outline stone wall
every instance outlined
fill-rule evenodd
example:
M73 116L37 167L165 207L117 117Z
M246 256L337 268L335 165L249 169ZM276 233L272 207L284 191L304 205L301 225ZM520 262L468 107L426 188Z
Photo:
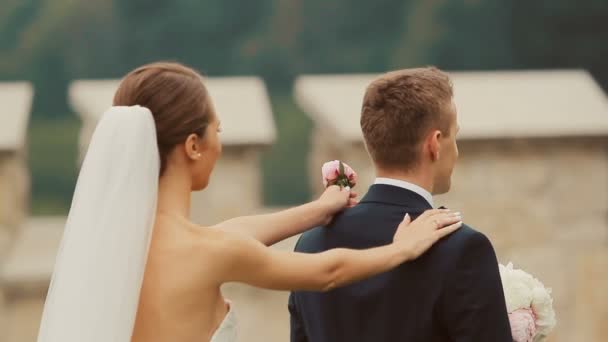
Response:
M0 151L0 261L4 251L8 249L10 241L17 228L24 222L28 210L29 186L29 172L27 168L27 163L23 152L10 151L12 152Z
M531 273L552 288L558 324L551 341L598 341L608 339L608 299L606 295L608 252L608 140L603 138L569 138L565 139L548 139L459 141L460 157L453 176L451 193L435 198L436 205L444 205L462 212L467 223L488 235L495 246L500 262L505 263L512 261L515 266ZM351 164L360 175L360 185L356 188L361 196L373 180L373 168L361 143L349 144L336 143L332 136L318 132L311 158L311 174L315 191L322 191L318 180L322 161L339 158Z
M593 322L600 325L599 307L608 307L607 298L586 310L576 311L577 304L584 301L591 293L579 290L593 283L594 274L585 272L588 252L595 250L608 252L608 142L603 139L572 139L551 139L516 141L491 141L465 142L461 144L461 157L453 179L453 191L437 200L462 211L467 222L487 234L493 242L501 262L513 261L516 266L527 270L553 289L554 304L557 311L558 324L554 341L583 341L586 331L580 322ZM607 254L597 253L602 259Z

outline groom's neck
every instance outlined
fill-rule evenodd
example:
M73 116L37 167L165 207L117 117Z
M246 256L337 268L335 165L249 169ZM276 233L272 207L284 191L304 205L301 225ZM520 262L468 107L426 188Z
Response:
M376 176L383 178L388 178L405 181L416 185L421 187L431 193L433 192L433 181L432 172L429 170L416 169L411 171L406 171L395 169L391 169L376 167Z

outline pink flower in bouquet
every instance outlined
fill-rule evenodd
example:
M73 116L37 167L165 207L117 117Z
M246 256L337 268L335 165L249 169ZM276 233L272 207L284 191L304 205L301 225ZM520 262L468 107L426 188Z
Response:
M357 181L357 175L355 171L348 165L338 160L327 162L322 166L322 174L323 184L325 188L331 185L338 185L342 187L349 187L351 188L355 186Z
M513 341L518 342L533 342L536 331L535 315L531 309L519 309L509 314L509 319L512 333Z
M513 338L515 342L540 341L547 337L556 325L555 312L553 308L553 300L551 296L551 289L546 288L540 281L528 273L520 269L515 269L511 262L505 266L499 263L499 269L505 296L505 300L510 321Z

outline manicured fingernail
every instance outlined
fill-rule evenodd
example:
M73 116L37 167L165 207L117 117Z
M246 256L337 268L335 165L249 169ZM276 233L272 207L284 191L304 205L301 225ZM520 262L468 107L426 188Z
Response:
M406 213L404 217L404 219L409 217L409 213Z

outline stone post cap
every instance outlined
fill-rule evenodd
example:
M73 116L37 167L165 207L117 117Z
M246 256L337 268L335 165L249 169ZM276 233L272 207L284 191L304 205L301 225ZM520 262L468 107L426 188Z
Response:
M530 70L532 71L450 72L454 87L454 91L461 130L459 135L460 139L497 139L541 137L592 136L608 136L608 99L602 90L589 73L583 70ZM362 142L362 136L359 121L363 96L367 85L379 75L375 74L353 74L349 75L303 75L295 81L294 95L299 105L317 124L328 127L339 138L348 142Z
M276 140L276 130L269 98L264 82L261 78L252 76L245 76L241 77L217 77L205 78L204 82L214 102L215 108L222 123L223 131L221 137L222 142L227 145L245 146L250 145L270 145ZM76 80L69 86L69 101L73 108L85 122L91 121L96 122L99 118L112 104L112 99L121 80ZM89 137L83 137L83 143L88 143Z
M33 86L28 82L0 82L0 102L3 106L0 118L0 151L15 151L24 147L26 142L27 130L33 96Z

